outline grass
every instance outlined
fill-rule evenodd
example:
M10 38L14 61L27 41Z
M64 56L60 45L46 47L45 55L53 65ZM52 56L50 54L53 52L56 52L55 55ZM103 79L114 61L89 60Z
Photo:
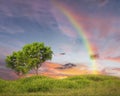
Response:
M36 76L24 78L13 81L7 81L0 79L0 96L120 96L120 78L110 76L94 75L80 75L82 76L77 76L71 77L64 79L55 79L43 76Z

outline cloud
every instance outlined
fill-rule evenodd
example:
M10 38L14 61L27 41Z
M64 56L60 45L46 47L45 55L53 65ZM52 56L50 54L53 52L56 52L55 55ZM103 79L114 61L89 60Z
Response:
M14 80L18 78L18 77L14 72L9 69L4 69L0 68L0 78L7 80Z
M107 67L102 70L101 71L102 75L103 74L114 76L120 77L120 68L115 68Z
M68 21L70 20L67 20L67 16L66 18L61 11L57 9L55 8L57 7L52 7L51 12L52 12L54 17L56 20L58 24L58 28L62 31L60 32L67 36L72 38L76 38L78 34L77 35L75 28L74 30L73 25L70 25L72 24Z
M17 48L8 46L0 45L0 66L4 66L5 64L5 60L6 56L10 55L10 53L11 55L13 51L17 51Z
M110 1L108 0L96 0L98 3L100 7L104 6Z
M84 0L85 4L89 4L89 5L93 6L97 5L98 7L102 7L106 5L108 2L109 4L109 0L85 0L85 2Z
M1 55L0 56L3 56L4 57L10 54L11 49L3 46L2 47L1 45L0 50Z
M2 0L0 4L0 7L3 15L8 16L10 15L8 14L12 14L9 16L14 17L16 17L27 16L32 18L33 17L40 14L37 13L39 13L46 14L44 10L47 10L45 9L50 7L50 5L48 1L46 3L46 0L42 1L44 0L35 0L37 1L29 0L25 0L27 1L22 0L18 1L19 0L12 0L6 1L8 0Z
M5 33L5 32L10 34L23 33L25 32L24 29L18 26L4 25L6 26L1 25L0 27L0 31L1 33Z
M72 31L71 28L68 28L63 25L61 26L60 27L60 28L63 33L64 34L70 37L75 38L77 37L77 33L76 35L75 31Z
M120 62L120 56L116 57L109 57L105 58L105 59L113 61Z
M17 51L22 49L20 48L24 47L22 46L26 44L17 39L9 37L10 36L0 35L0 40L1 38L0 45L0 62L4 64L5 61L3 60L7 57L6 56L10 55L13 51Z
M87 68L89 67L81 64L77 66L79 67L75 67L74 65L74 67L59 69L65 66L63 64L63 66L60 64L49 62L45 62L42 66L41 69L43 70L41 71L42 75L48 76L56 78L60 78L64 77L62 78L75 75L87 74L91 71Z
M1 42L0 43L1 46L9 46L9 47L14 49L14 48L18 49L22 47L25 43L20 40L16 38L11 37L8 35L0 35Z
M67 53L72 51L73 50L73 46L69 44L65 44L61 46L60 47L60 48L62 51Z
M98 59L99 58L99 54L94 54L89 57L92 59Z
M5 66L5 60L6 56L10 55L12 53L12 49L8 47L2 46L0 44L0 67L3 66Z
M0 32L5 33L5 32L11 34L20 33L24 33L28 31L28 32L30 31L31 32L34 28L38 30L42 29L41 30L43 31L55 29L57 26L57 24L53 16L52 15L51 11L50 13L51 6L50 2L47 0L35 0L37 1L29 0L25 0L27 1L22 0L18 1L19 0L9 0L11 1L2 0L0 4L0 22L1 20L0 25Z
M117 26L120 26L119 19L114 17L113 18L109 18L105 19L101 17L97 18L92 18L86 17L86 19L84 19L85 17L83 19L79 19L78 17L79 22L81 22L81 26L83 27L85 33L88 34L88 39L91 45L91 47L93 46L96 48L92 48L99 53L100 53L101 56L99 57L104 57L104 56L106 57L108 55L114 55L112 56L119 54L120 54L119 49L120 51L120 48L118 42L120 42L120 37L119 39L120 35L120 27Z
M84 14L81 13L83 12L78 12L81 10L75 10L66 4L63 5L66 6L66 7L68 11L71 10L71 14L73 15L75 20L78 22L79 22L79 26L83 29L82 31L85 35L90 45L91 45L90 48L92 50L96 53L99 54L100 58L103 58L109 56L107 55L112 55L114 56L120 53L118 52L120 48L118 44L120 32L120 25L119 20L120 18L115 16L111 16L107 18L103 18L102 14L101 16L99 16L95 15L94 17ZM59 12L55 9L54 8L53 13L58 23L62 33L72 38L78 39L77 38L79 37L74 27L64 15L65 14ZM108 0L103 0L95 1L95 0L93 1L97 2L103 6L104 5L108 3ZM66 28L69 28L68 32L67 30L66 32ZM71 47L68 47L68 51L69 49ZM72 48L71 48L72 50L74 49ZM80 42L79 44L81 44ZM114 43L114 47L113 45ZM72 31L69 31L70 30Z
M98 13L99 9L96 9L95 14L89 14L89 12L85 11L84 12L80 10L73 4L73 6L69 6L68 4L71 4L72 1L68 1L59 4L63 4L68 11L70 10L72 15L77 22L78 22L80 27L83 29L82 31L85 35L87 39L89 44L91 45L90 48L92 50L96 53L98 53L100 58L105 58L109 56L116 56L120 54L119 49L120 51L120 48L118 42L120 42L120 17L115 14L108 16L109 12L103 13L106 11L99 12ZM74 38L71 36L74 36L75 39L74 40L79 37L79 38L81 37L77 35L79 34L76 34L76 31L73 25L69 22L68 18L65 17L63 13L61 13L55 9L52 11L56 18L62 33L72 38ZM89 0L82 2L83 1L79 1L85 4L88 2L90 2L98 5L102 7L103 6L105 6L108 2L109 4L109 0ZM68 32L63 29L68 28L73 32ZM111 9L111 11L107 9L105 9L111 12L113 12ZM104 14L108 14L106 15L104 17ZM90 5L88 6L91 6L90 8L93 6ZM72 48L71 48L72 50L74 49ZM86 8L85 10L87 10ZM72 35L73 33L74 35ZM79 44L81 44L80 42Z

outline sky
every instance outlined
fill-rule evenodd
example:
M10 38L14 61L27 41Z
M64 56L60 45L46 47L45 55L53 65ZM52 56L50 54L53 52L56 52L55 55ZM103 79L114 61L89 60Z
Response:
M87 39L87 43L91 46L90 49L94 51L95 55L96 54L100 56L95 59L97 59L99 68L109 67L116 68L120 68L120 0L0 0L0 69L1 67L2 69L5 64L5 60L4 62L5 57L9 55L14 51L16 51L21 50L24 45L29 43L36 42L44 42L46 46L51 46L52 49L54 53L53 57L52 62L56 62L62 64L72 62L70 63L85 64L91 66L89 59L89 55L83 39L83 36L79 34L79 33L75 26L65 14L61 8L63 7L66 11L70 12L69 16L70 15L74 17L71 18L74 19L82 30L82 32L85 36ZM64 55L60 54L62 53L66 53Z

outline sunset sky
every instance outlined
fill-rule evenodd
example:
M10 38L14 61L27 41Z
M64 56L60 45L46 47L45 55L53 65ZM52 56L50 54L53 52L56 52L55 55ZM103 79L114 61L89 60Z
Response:
M26 44L34 42L44 42L46 46L47 45L51 47L54 53L53 57L52 62L56 62L62 64L72 62L70 63L80 64L84 64L88 66L91 66L89 59L89 54L84 42L83 37L78 31L75 26L65 14L64 11L69 12L69 14L72 18L82 30L79 30L84 34L87 39L87 43L91 46L90 48L95 54L99 55L98 58L94 58L97 60L99 69L100 68L120 68L120 0L0 0L0 67L1 69L5 65L4 60L6 56L10 54L14 51L21 50L22 47ZM64 55L60 53L65 53Z

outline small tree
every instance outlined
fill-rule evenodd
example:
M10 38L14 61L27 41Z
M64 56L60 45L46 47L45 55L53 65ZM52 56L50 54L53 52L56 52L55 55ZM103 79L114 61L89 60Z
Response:
M23 75L29 71L29 68L27 64L27 60L25 55L24 55L22 51L17 51L19 52L13 52L13 54L9 56L8 55L6 59L7 67L8 67L14 70L18 76L22 76Z
M53 52L52 51L50 47L44 45L44 43L37 42L33 42L35 43L25 45L23 48L23 51L29 60L27 61L29 61L29 65L30 69L34 69L35 70L37 75L38 75L38 70L39 68L42 64L44 62L47 60L51 60Z
M38 70L39 68L42 64L44 62L47 60L51 60L53 52L52 51L50 47L46 46L44 46L44 43L37 42L33 42L35 43L25 45L22 50L23 51L13 52L13 54L9 56L8 55L6 59L7 67L8 67L14 70L17 74L18 75L20 76L25 74L26 73L30 70L33 69L35 70L37 75L38 75Z

